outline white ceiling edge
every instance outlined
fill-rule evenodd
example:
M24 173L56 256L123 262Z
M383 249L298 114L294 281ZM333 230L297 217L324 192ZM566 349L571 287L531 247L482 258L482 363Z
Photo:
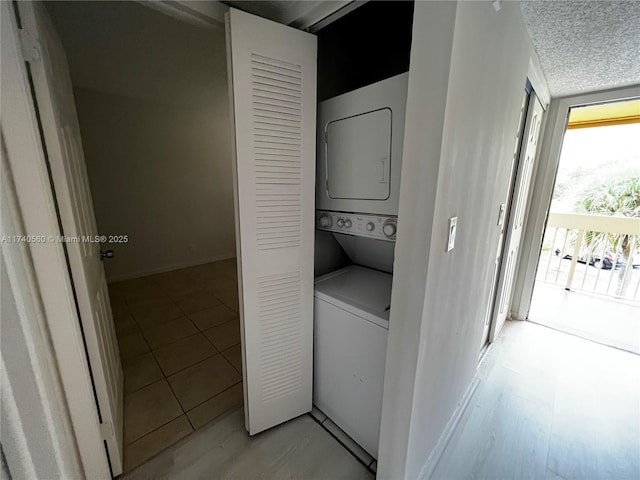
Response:
M302 30L307 31L315 24L332 15L353 3L353 0L223 0L224 3L229 6L257 16Z
M346 15L365 4L371 0L351 0L353 1L341 2L340 6L329 13L323 12L324 14L317 19L310 23L305 27L300 27L309 31L309 32L314 33Z
M324 0L320 1L306 1L290 2L281 8L272 9L269 19L285 25L314 33L358 8L371 0ZM185 22L202 27L211 27L224 29L224 16L230 7L218 0L134 0L140 4ZM260 12L252 12L250 7L245 10L251 13L257 14Z
M316 31L361 6L369 0L335 0L329 1L325 0L317 3L311 8L297 13L296 17L283 18L283 23L303 30Z
M528 79L545 111L548 108L551 100L551 95L549 89L548 83L538 56L532 44L532 50L529 63L528 72Z
M140 4L186 22L203 27L210 27L224 29L224 15L228 11L228 7L218 0L135 0Z

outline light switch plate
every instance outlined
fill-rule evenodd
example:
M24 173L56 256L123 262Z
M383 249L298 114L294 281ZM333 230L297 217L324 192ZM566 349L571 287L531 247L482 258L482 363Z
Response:
M447 247L446 251L448 252L454 249L455 241L457 230L457 216L449 218L448 238Z

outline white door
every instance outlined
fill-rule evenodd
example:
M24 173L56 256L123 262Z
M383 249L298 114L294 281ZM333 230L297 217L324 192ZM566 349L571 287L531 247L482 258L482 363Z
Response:
M234 186L236 205L236 224L246 428L252 435L310 411L312 406L313 280L316 114L316 36L242 12L232 8L226 15L226 24L229 79L234 135Z
M18 2L24 37L23 45L32 76L36 106L40 117L44 138L44 145L49 164L63 235L76 238L81 241L65 243L97 400L102 431L107 447L113 475L122 474L123 376L104 271L100 256L100 243L94 242L97 231L69 72L64 49L41 2Z
M538 142L543 111L543 107L534 92L531 92L524 134L524 142L520 157L514 189L511 202L508 230L505 242L506 248L503 257L499 280L495 298L494 317L491 328L491 336L490 341L494 341L504 324L508 315L512 297L515 274L527 206Z
M524 135L528 104L530 93L525 89L523 93L521 108L519 117L513 156L512 168L510 174L510 184L505 203L500 205L497 225L500 227L499 235L495 257L493 273L491 277L490 295L488 298L481 345L483 347L490 341L489 337L493 323L492 320L494 316L498 283L502 265L502 256L504 252L505 244L505 235L507 228L507 214L506 207L512 196L515 186L518 165L520 157L522 143Z

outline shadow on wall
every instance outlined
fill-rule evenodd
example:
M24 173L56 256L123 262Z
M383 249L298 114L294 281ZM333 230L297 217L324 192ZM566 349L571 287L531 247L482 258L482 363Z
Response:
M196 111L85 90L77 89L75 93L95 211L100 234L129 236L128 243L104 245L116 252L116 257L105 264L109 281L218 260L235 256L233 196L228 112L225 105L220 105L217 111Z
M232 173L225 37L221 29L197 27L133 2L48 2L47 6L68 57L97 223L100 235L128 235L128 243L107 244L117 255L105 263L108 279L115 280L232 257L235 253Z

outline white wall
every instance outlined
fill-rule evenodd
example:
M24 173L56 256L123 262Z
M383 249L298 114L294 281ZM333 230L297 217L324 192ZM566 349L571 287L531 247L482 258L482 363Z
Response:
M108 280L126 278L235 256L229 113L224 32L222 28L193 26L134 2L48 2L47 6L68 57L99 233L106 235L129 235L130 243L105 245L115 251L116 257L105 263Z
M429 248L433 218L433 206L435 201L444 121L456 6L455 2L416 2L415 7L404 143L397 239L395 253L394 276L382 415L380 453L378 471L380 478L403 478L406 467L411 413L420 345L420 330L422 323L426 280L429 264Z
M2 381L1 399L0 403L3 459L3 467L11 470L13 478L22 478L46 476L64 472L65 465L61 465L56 449L60 447L52 436L51 422L47 415L47 409L42 407L42 402L47 400L38 381L38 366L33 364L29 349L29 340L23 330L29 327L21 324L20 308L24 308L16 298L15 285L9 280L3 254L0 265L1 282L3 287L0 299L0 310L2 317L2 335L1 339L2 365L0 377ZM6 454L9 465L4 465ZM19 247L13 246L14 250Z
M200 110L81 89L74 90L98 228L101 234L129 235L129 243L108 245L116 252L116 257L104 263L109 280L138 276L153 272L235 256L234 226L228 102L226 82L211 86L221 94L215 103Z
M448 3L416 2L415 9L399 225L396 253L396 276L392 301L388 355L397 361L387 362L382 428L386 455L381 456L378 473L381 478L418 478L476 371L499 231L497 223L499 205L504 202L508 189L521 104L532 48L517 2L504 2L497 13L490 2L464 2ZM455 249L446 254L448 218L458 216L458 230ZM405 366L416 364L415 371Z

